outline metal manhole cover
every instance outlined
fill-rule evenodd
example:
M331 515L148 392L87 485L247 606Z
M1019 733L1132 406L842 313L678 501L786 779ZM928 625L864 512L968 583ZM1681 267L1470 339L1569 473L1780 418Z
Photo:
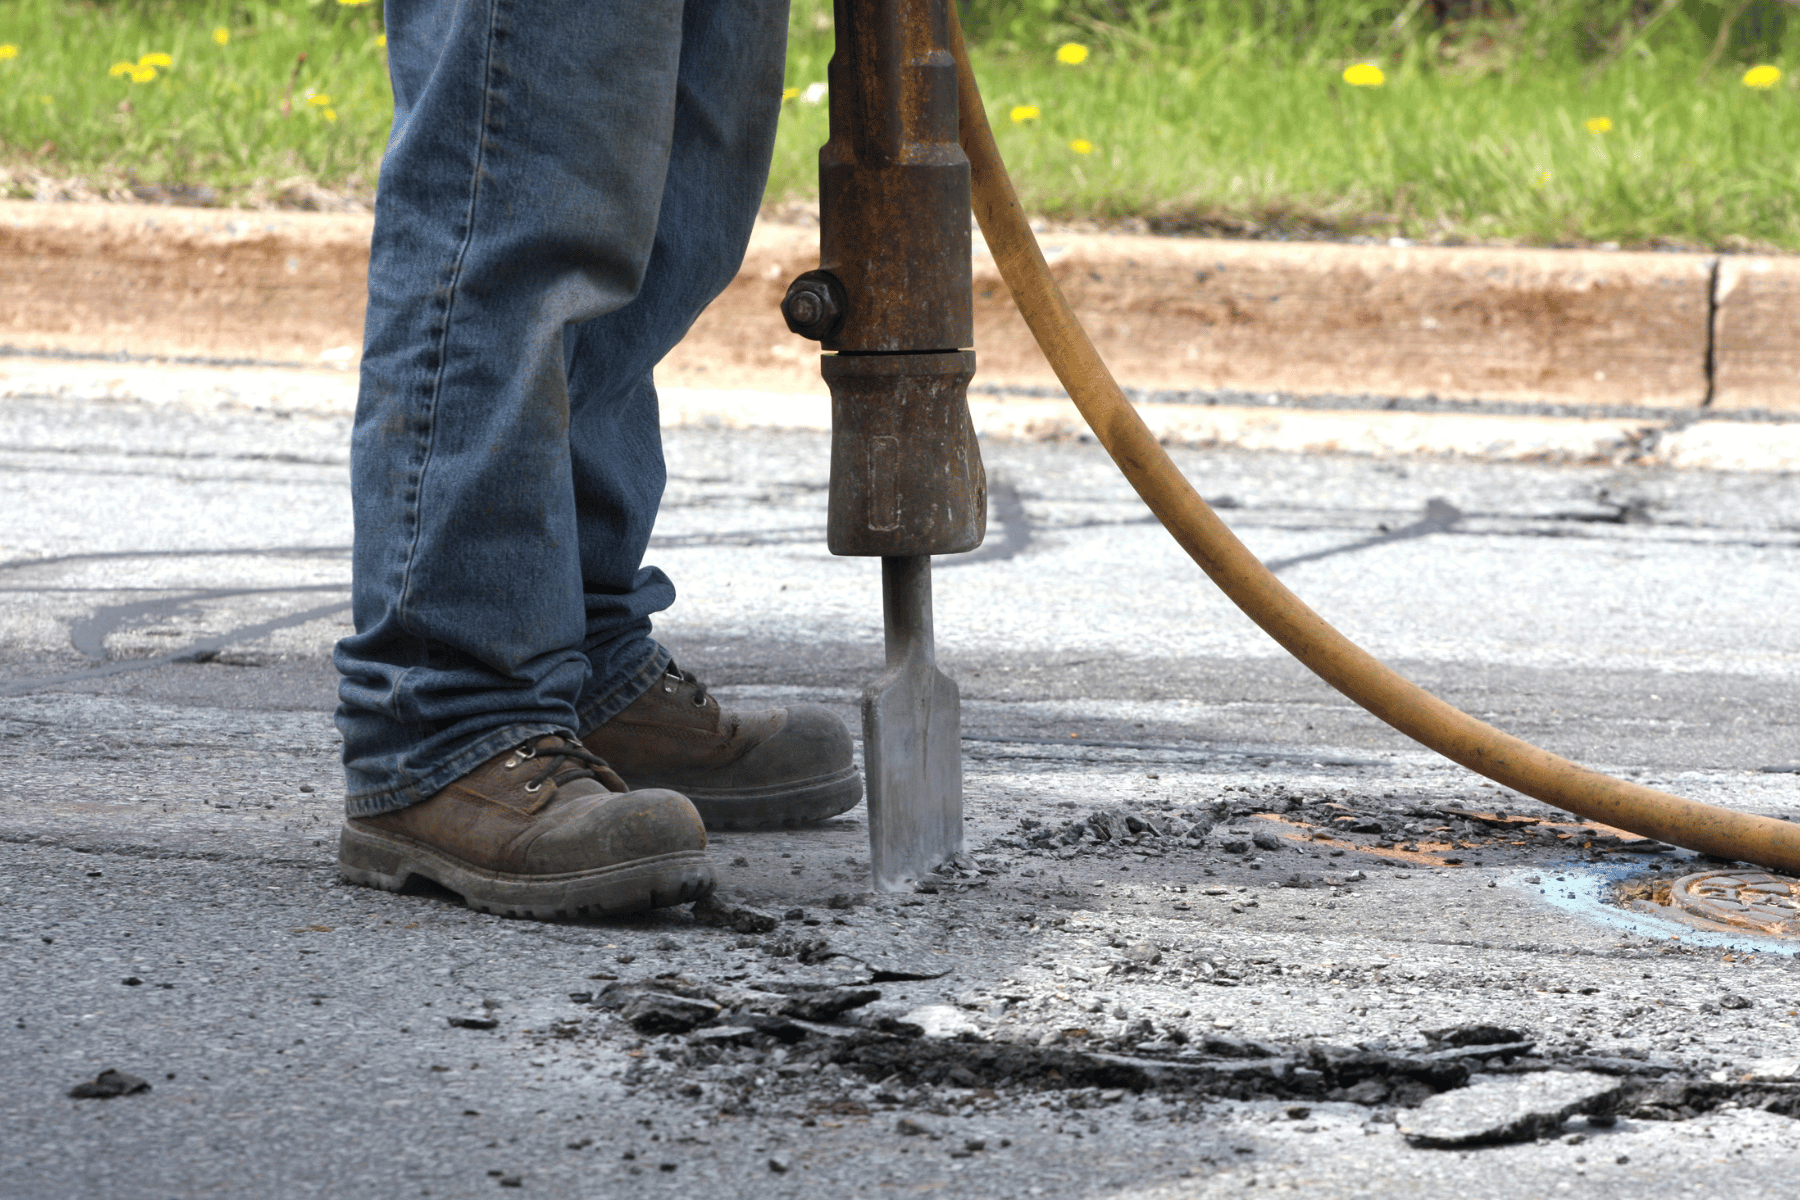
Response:
M1701 872L1684 876L1670 885L1669 906L1690 916L1723 925L1751 929L1773 936L1800 937L1800 881L1748 869Z

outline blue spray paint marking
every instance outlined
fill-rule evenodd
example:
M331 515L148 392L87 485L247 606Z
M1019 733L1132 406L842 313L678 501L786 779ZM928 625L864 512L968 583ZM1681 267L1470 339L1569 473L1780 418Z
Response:
M1749 952L1800 956L1800 943L1750 934L1705 931L1648 913L1620 908L1612 902L1615 887L1629 878L1647 875L1646 865L1612 862L1589 862L1569 858L1562 866L1519 870L1502 877L1503 884L1537 895L1557 908L1584 919L1642 937L1660 940L1679 939L1684 946L1701 946ZM1705 864L1686 857L1673 864L1674 871L1683 874L1705 869ZM1542 882L1534 884L1525 882L1525 876L1536 874Z

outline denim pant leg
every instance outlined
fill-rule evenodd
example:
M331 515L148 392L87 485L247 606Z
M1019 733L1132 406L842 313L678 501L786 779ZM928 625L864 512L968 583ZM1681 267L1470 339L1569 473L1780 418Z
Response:
M787 21L787 0L728 0L689 4L684 22L673 144L658 226L644 283L633 303L570 331L569 377L572 402L571 443L580 517L588 654L593 668L580 698L578 732L584 736L645 692L667 665L666 653L647 660L641 647L649 632L648 614L673 602L673 588L656 568L639 568L664 480L652 369L684 335L706 305L732 281L739 267L763 196L780 108ZM615 449L629 442L629 456Z
M355 633L337 648L350 815L384 812L424 799L487 758L532 735L581 727L576 705L602 712L615 693L642 691L638 678L663 654L648 638L648 615L674 600L666 576L638 567L663 483L650 369L737 266L766 171L768 139L744 113L715 124L706 101L773 73L766 105L756 94L733 96L771 127L777 110L784 15L749 1L389 0L387 13L396 120L378 192L362 382L352 446ZM697 169L677 139L695 137L723 144L748 132L762 163L722 197L737 219L662 225L663 195L691 196L712 166ZM714 265L707 283L663 282L651 271L684 271L697 261ZM672 163L700 183L677 182ZM660 229L680 252L664 251Z

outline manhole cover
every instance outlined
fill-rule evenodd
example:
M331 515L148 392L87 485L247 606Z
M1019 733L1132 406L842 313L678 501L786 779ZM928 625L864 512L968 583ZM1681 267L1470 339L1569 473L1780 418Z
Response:
M1800 937L1800 880L1791 880L1750 869L1699 872L1682 877L1670 884L1668 906L1693 918L1736 928L1747 928L1773 936Z

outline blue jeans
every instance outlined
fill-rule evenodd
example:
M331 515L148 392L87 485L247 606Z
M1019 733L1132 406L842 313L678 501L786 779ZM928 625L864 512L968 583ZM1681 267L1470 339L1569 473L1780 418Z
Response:
M336 648L349 815L374 815L421 801L495 754L545 732L587 733L643 694L669 658L650 637L650 616L674 602L674 584L658 569L641 565L665 482L652 369L737 272L763 192L780 105L787 17L785 0L387 0L388 51L397 112L378 187L361 385L352 443L355 633Z

